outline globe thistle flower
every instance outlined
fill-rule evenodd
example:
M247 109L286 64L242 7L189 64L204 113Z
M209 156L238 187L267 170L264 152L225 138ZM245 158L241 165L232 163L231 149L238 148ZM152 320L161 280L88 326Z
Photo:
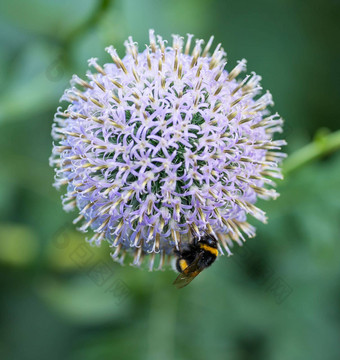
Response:
M59 107L55 116L52 134L55 141L50 162L56 168L55 187L68 187L62 201L66 211L78 209L79 215L74 222L83 222L79 230L91 232L90 242L98 245L105 239L114 249L113 258L123 263L126 253L133 252L133 264L139 266L146 257L149 261L149 269L162 268L167 256L171 258L175 249L190 241L193 231L199 234L205 231L218 239L220 253L230 254L234 242L241 244L245 241L244 234L252 238L256 229L246 221L248 214L265 223L265 213L254 205L258 198L275 198L279 195L270 187L274 185L273 178L282 178L279 165L284 154L278 151L286 143L282 140L273 140L274 132L281 132L282 120L278 114L270 115L267 107L273 104L270 92L261 95L260 76L253 73L238 80L238 75L246 69L246 60L242 60L230 71L226 71L226 54L220 44L210 53L213 36L203 48L203 40L192 41L193 35L188 35L186 42L179 35L173 35L172 47L150 29L150 43L141 53L131 37L125 42L126 54L122 60L112 45L106 49L113 61L101 66L94 57L88 61L92 71L86 73L87 81L73 75L70 89L66 90L61 100L70 103L64 111ZM154 263L157 253L160 259Z

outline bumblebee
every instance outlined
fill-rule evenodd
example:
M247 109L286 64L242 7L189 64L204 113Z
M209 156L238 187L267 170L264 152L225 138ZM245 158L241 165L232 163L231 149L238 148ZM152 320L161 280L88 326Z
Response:
M191 243L187 244L179 250L174 251L176 256L177 254L176 268L180 274L173 283L177 288L181 288L187 285L202 271L213 263L216 259L218 255L217 242L215 237L206 233L199 240L199 236L194 235Z

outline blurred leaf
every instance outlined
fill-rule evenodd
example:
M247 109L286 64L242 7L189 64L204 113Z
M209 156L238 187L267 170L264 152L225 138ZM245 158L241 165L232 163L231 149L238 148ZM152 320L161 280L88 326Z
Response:
M46 278L38 288L39 293L52 309L56 311L65 319L70 322L80 325L94 325L101 324L113 321L118 321L126 316L130 305L129 297L125 298L121 301L119 297L109 291L109 284L101 285L96 284L88 274L85 273L64 281ZM109 281L119 281L114 275Z
M32 114L41 113L52 106L56 106L69 79L69 75L67 75L67 71L60 61L56 49L37 43L26 48L21 52L20 57L16 63L11 82L6 91L1 94L0 101L0 125L6 122L16 120L27 120Z
M48 266L55 270L63 270L61 271L80 269L85 269L92 266L99 261L106 261L113 262L109 255L110 251L108 247L107 243L103 243L101 247L94 247L85 241L86 235L71 228L71 225L61 227L54 235L51 241L47 244L46 253L46 259Z
M0 224L0 261L6 264L17 266L21 266L31 264L36 258L38 254L38 240L36 235L34 231L30 228L21 224Z
M15 27L19 27L28 32L35 32L47 35L53 36L57 35L61 37L82 22L84 17L86 17L93 8L96 1L92 0L73 0L72 2L65 0L54 1L52 0L29 0L23 1L17 0L13 0L10 2L0 2L0 12L1 16L11 21Z

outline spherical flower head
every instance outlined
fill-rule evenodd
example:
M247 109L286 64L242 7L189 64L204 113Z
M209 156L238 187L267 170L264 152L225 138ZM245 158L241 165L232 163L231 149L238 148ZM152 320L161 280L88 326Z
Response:
M93 58L88 61L93 71L87 72L87 81L73 75L70 89L66 90L61 100L70 103L64 111L60 108L56 113L52 134L55 141L50 162L56 169L55 185L68 187L62 201L66 210L78 209L80 214L74 222L82 221L81 230L92 232L89 241L98 245L105 239L114 249L112 257L123 263L126 254L132 251L134 256L133 264L138 266L147 255L149 268L162 267L167 256L172 257L174 250L191 241L193 234L210 233L218 239L220 253L229 253L234 241L242 245L244 234L253 238L256 229L247 222L248 214L265 223L265 213L254 205L258 197L268 199L278 195L270 186L274 185L272 178L281 178L279 164L284 154L277 151L286 142L272 139L275 132L281 132L282 119L276 114L272 116L266 108L273 103L269 91L261 96L260 77L254 73L238 80L238 75L245 70L246 61L242 59L232 71L226 71L225 53L220 44L210 53L213 37L203 48L203 40L192 41L193 36L189 34L185 43L182 37L174 35L171 47L150 29L150 43L141 53L131 37L125 42L126 54L122 60L113 47L106 48L113 61L102 66ZM161 255L155 264L157 254Z

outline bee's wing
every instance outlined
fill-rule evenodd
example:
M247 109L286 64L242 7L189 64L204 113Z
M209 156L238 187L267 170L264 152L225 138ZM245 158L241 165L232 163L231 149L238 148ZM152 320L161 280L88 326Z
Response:
M186 268L184 270L182 273L180 273L173 283L177 288L182 288L189 284L203 269L198 266L199 261L203 254L204 253L199 253L196 258L192 264Z

